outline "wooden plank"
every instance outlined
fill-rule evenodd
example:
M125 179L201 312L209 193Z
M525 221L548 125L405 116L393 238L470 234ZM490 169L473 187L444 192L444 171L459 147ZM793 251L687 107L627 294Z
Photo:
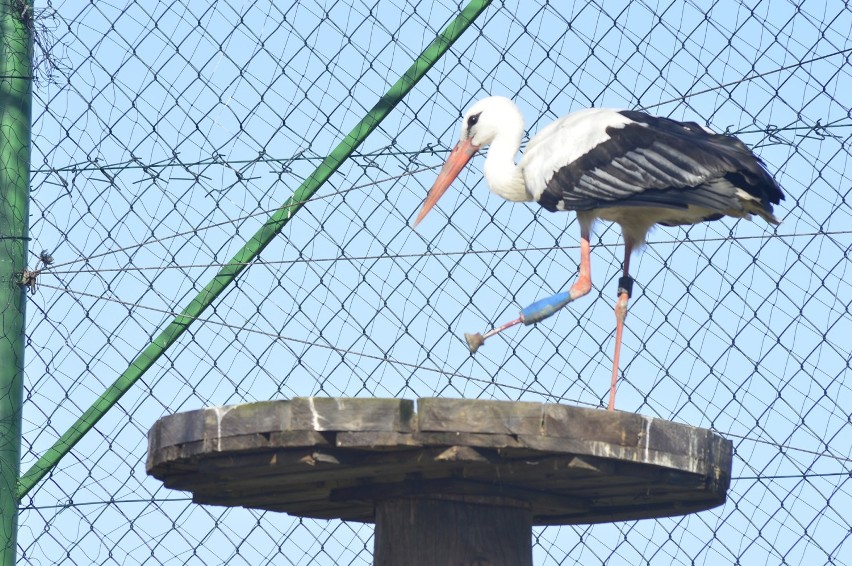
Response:
M594 409L552 404L546 404L543 410L543 436L564 440L570 439L581 443L590 442L635 448L640 446L645 429L646 418L640 415L620 412L616 413Z
M437 458L447 450L440 448L425 449L391 453L348 450L314 450L308 449L281 451L270 451L253 455L246 454L238 457L219 456L202 459L197 462L199 475L209 476L217 481L223 477L242 484L254 480L274 482L276 477L281 476L292 482L311 481L357 477L379 479L386 476L398 477L413 473L423 473L431 468L445 474L455 473L457 466Z
M321 506L328 501L330 492L328 488L309 490L292 489L288 490L251 491L239 490L227 493L214 491L196 492L194 500L199 502L217 505L226 505L237 497L243 506L251 508L266 508L271 505L285 505L290 507L310 505Z
M322 433L311 431L285 431L266 434L250 434L238 436L226 437L218 441L210 439L163 447L149 451L146 467L149 474L159 478L159 467L164 463L210 456L219 453L226 453L232 456L238 453L244 452L250 456L280 447L321 447L331 445Z
M539 403L456 399L436 398L423 398L418 400L418 429L422 432L462 432L516 435L541 435L544 405Z
M356 398L338 398L303 397L305 398L294 398L291 403L293 428L321 431L348 431L363 432L374 431L397 432L410 432L412 428L412 420L414 413L413 401L400 399Z
M291 402L284 400L263 401L223 407L214 407L206 410L206 430L209 438L238 436L254 434L264 434L272 432L287 431L293 429L291 422Z
M202 441L220 442L225 437L259 434L290 429L290 401L264 401L254 403L206 408L167 416L158 420L149 432L149 443L158 449L166 447Z
M313 472L325 467L339 468L358 464L358 456L354 454L344 453L319 447L309 448L272 450L252 454L230 455L214 455L198 460L197 467L199 473L219 477L231 477L237 480L245 478L296 474L304 471Z
M526 443L517 435L501 434L476 433L460 431L447 432L441 431L418 431L412 434L416 441L425 446L442 445L446 446L463 444L476 447L503 448L514 448L521 449L526 447Z
M399 450L408 447L416 448L422 447L422 443L418 441L412 433L406 433L383 431L372 431L366 432L357 431L353 432L340 432L335 435L335 443L337 447L346 448L371 450Z
M205 409L200 409L175 414L164 417L155 422L148 433L149 455L152 449L158 450L168 447L202 440L204 436L205 424L204 413Z
M454 494L462 496L495 497L509 498L519 502L525 502L532 508L553 508L563 510L574 509L578 512L585 512L589 506L587 498L577 495L564 496L546 491L529 489L506 484L451 477L450 478L415 481L409 480L392 485L383 485L369 484L331 490L330 497L332 501L363 500L372 500L405 497Z
M475 468L468 466L465 471L466 477L478 477L488 475L502 482L530 484L535 482L552 483L562 482L570 484L585 481L591 484L604 481L612 475L599 468L591 469L585 466L576 466L574 458L560 456L531 459L507 460L499 461L490 467L480 468Z

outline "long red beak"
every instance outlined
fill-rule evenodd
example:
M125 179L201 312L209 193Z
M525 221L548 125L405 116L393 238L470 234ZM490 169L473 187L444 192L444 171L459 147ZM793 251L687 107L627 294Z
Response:
M412 227L416 227L444 194L452 182L458 175L464 167L478 150L480 147L475 145L468 139L461 141L456 145L447 159L436 180L429 192L419 213Z

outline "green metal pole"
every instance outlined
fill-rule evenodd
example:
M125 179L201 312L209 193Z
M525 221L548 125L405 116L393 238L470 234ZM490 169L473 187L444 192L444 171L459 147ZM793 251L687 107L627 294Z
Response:
M30 149L32 41L29 25L31 10L24 1L0 0L0 119L0 538L0 564L7 566L15 565L17 546L18 502L17 492L20 463L23 391L24 345L26 292L20 281L27 258Z
M301 185L287 201L273 213L258 231L198 294L182 312L153 340L118 378L93 404L20 479L18 496L22 497L47 474L184 332L263 250L301 208L347 159L485 9L492 0L471 0L463 10L421 54L403 75Z

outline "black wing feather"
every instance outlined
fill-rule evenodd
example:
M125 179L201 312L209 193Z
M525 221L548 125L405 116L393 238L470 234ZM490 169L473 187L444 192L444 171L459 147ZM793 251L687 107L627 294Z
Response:
M549 210L556 210L561 201L564 209L585 210L614 206L647 206L679 208L695 205L721 211L737 206L735 191L739 188L756 197L768 212L784 197L780 188L757 157L739 140L731 136L709 133L694 122L681 122L634 111L620 111L633 123L606 129L610 138L574 161L557 170L549 180L539 202Z

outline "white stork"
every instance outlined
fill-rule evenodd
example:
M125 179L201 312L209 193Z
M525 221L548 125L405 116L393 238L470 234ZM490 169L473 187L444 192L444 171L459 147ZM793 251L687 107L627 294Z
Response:
M522 310L519 318L484 334L465 334L473 353L486 338L518 323L532 324L545 318L591 290L590 255L590 234L596 218L619 223L625 243L623 277L619 279L618 297L615 308L616 328L612 378L608 409L613 411L624 321L633 281L628 272L631 252L644 244L649 229L657 223L665 226L688 225L729 216L748 219L755 213L771 224L779 224L771 206L785 198L781 189L764 167L763 162L735 137L716 134L692 122L680 122L635 111L604 109L587 109L574 112L550 124L530 140L519 163L514 164L525 126L519 108L508 98L492 96L475 103L462 118L460 140L451 152L414 223L414 227L426 216L469 160L482 147L489 146L483 173L491 191L510 201L536 201L548 211L576 210L581 232L581 257L578 280L567 291L539 301Z

